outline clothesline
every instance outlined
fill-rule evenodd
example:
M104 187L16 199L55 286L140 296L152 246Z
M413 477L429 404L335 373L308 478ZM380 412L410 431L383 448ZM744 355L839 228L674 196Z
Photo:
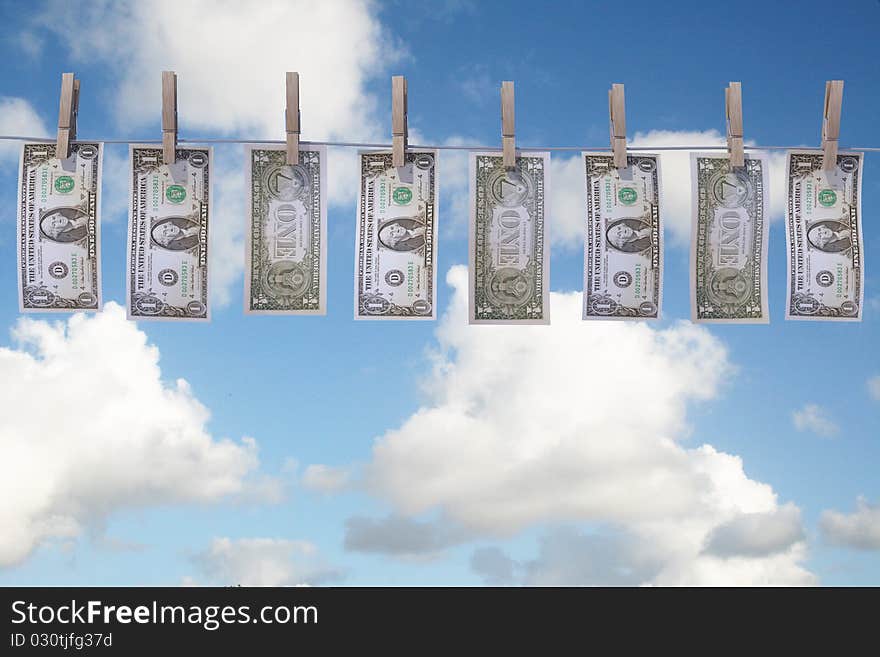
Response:
M225 138L177 139L178 143L203 144L285 144L284 140L272 140ZM668 151L715 150L726 150L726 145L639 146L631 143L628 150L657 152ZM408 144L409 149L428 149L462 151L489 151L500 150L500 144L490 145L426 145ZM342 147L391 149L391 143L317 141L301 141L301 145L312 145ZM611 151L610 146L570 146L516 147L521 151ZM77 141L90 142L99 142L107 144L162 144L162 139L100 139L78 138ZM0 135L0 141L56 142L56 138L7 135ZM804 145L780 146L746 145L745 150L750 151L773 150L786 150L810 148L819 148ZM842 151L880 152L880 147L840 146Z

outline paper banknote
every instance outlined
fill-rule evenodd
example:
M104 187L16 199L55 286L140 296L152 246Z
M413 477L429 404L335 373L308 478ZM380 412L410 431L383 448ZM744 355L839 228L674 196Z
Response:
M355 260L355 319L433 319L436 315L436 290L437 152L432 150L408 150L405 154L405 166L393 168L391 151L360 152L360 183Z
M548 235L545 217L549 209L549 153L531 153L516 158L516 168L511 171L506 170L500 153L470 153L470 245L469 289L470 323L520 323L549 324L549 254L545 252Z
M790 151L786 159L788 202L786 221L789 273L786 312L786 319L809 319L835 321L857 321L861 319L864 294L864 270L861 211L861 181L863 165L863 153L838 153L836 167L828 172L822 169L823 155L822 151Z
M300 164L293 166L286 165L286 146L247 145L245 149L246 189L248 194L245 281L245 312L251 314L326 314L326 149L322 147L303 147L299 153Z
M615 168L611 154L584 153L587 211L584 268L583 319L642 319L659 317L662 297L662 224L660 206L659 164L657 155L627 155L627 168Z
M691 255L691 294L692 320L701 322L762 323L769 322L766 278L768 229L768 167L765 155L747 154L744 167L732 169L727 153L692 153L691 158L694 201L693 206Z
M100 204L102 149L101 143L75 142L70 145L70 156L62 160L55 157L56 143L27 143L23 145L20 164L18 221L19 307L21 311L54 311L99 310L101 305L100 254Z
M174 164L164 164L161 146L132 146L130 150L130 212L127 260L127 316L133 319L209 320L208 260L212 152L210 148L196 147L178 148Z

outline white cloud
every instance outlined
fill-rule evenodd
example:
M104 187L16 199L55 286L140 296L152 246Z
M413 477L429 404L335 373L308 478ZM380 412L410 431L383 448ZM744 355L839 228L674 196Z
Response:
M485 548L475 551L471 560L471 568L484 579L485 583L498 585L513 584L533 586L556 586L635 585L650 580L659 570L660 565L639 553L637 544L625 537L614 534L594 533L580 533L571 528L557 528L540 539L538 555L534 559L520 562L513 560L497 548Z
M348 487L350 483L351 471L349 467L337 467L320 464L312 464L307 467L303 474L301 482L304 487L308 489L324 493L338 492Z
M21 98L0 96L0 135L13 136L25 136L40 137L49 135L47 129L43 122L29 102ZM0 140L0 165L17 161L21 148L21 142Z
M812 576L799 565L804 555L803 542L771 557L722 558L703 552L705 542L714 529L747 513L773 513L780 508L772 487L746 477L741 459L705 445L687 449L677 443L689 433L686 414L689 403L712 398L732 371L724 346L705 329L683 322L661 331L644 324L583 322L579 320L580 294L551 294L555 323L540 327L468 327L467 322L467 271L455 266L446 278L456 293L438 329L441 351L436 356L434 374L427 387L428 401L406 421L377 440L364 478L371 491L389 501L397 513L409 516L433 511L475 536L509 536L525 528L550 522L602 522L651 548L651 557L662 564L652 582L806 583Z
M351 517L346 521L345 548L351 551L386 554L401 557L428 557L435 556L446 548L461 542L466 536L460 529L444 522L424 521L395 515L391 515L378 520L359 516Z
M485 583L490 586L501 586L515 584L518 564L507 555L502 549L493 546L476 549L471 557L470 564L473 571L482 577Z
M107 63L117 81L113 107L118 121L126 128L155 125L161 106L160 71L175 70L178 75L178 98L180 125L183 131L199 128L247 133L270 138L283 136L284 71L297 69L300 74L303 139L359 138L371 135L375 129L374 104L364 93L367 79L384 73L385 66L398 57L392 37L381 27L374 4L360 0L339 0L323 3L299 1L229 2L160 0L148 3L131 0L123 2L54 2L41 23L64 41L77 60ZM91 34L87 42L77 36L86 33Z
M705 552L719 557L751 556L760 557L783 552L805 539L799 509L790 503L769 512L749 513L743 514L715 527L707 538Z
M820 521L820 529L827 540L833 544L866 550L880 550L880 504L870 504L864 497L858 497L855 512L847 514L832 510L823 511Z
M868 391L870 396L875 400L880 401L880 375L877 375L870 378L867 382Z
M342 576L341 571L325 566L314 544L307 541L270 538L252 538L232 539L223 537L214 539L208 548L194 557L193 561L206 577L217 584L224 586L287 586L314 585L337 580ZM193 582L193 578L186 578L189 583Z
M799 511L792 505L785 505L771 512L742 514L717 526L709 533L703 553L696 559L669 564L661 553L637 536L618 532L580 533L571 528L554 529L540 539L538 555L532 560L515 561L498 548L481 548L472 554L471 567L487 584L502 585L515 584L535 586L608 585L636 585L647 582L671 584L720 585L736 583L763 584L786 583L810 583L811 578L795 564L792 555L804 555L804 534Z
M276 497L278 488L267 490L266 481L250 481L258 466L257 448L253 438L244 438L239 442L215 439L204 428L210 415L182 378L169 385L162 381L158 352L117 304L111 302L96 316L75 315L65 323L20 319L13 332L18 348L0 348L0 501L0 566L13 564L27 557L35 547L46 540L74 538L89 527L99 526L108 515L125 508L188 502L215 502L230 496L247 496L256 492Z
M697 559L679 562L667 567L656 576L652 582L661 586L814 586L817 582L815 576L801 566L807 556L805 543L800 542L784 553L771 555L761 558L737 557L722 558L709 555L703 555Z
M833 437L839 433L839 428L828 415L827 411L818 404L810 403L806 403L801 409L795 410L792 414L793 423L797 430L802 431L809 431L823 437Z

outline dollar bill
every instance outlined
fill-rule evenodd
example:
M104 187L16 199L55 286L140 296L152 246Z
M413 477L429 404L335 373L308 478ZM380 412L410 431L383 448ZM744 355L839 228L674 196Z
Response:
M247 145L245 149L248 198L245 288L245 312L249 314L326 314L326 149L322 147L303 147L299 154L300 163L295 166L286 165L286 146Z
M787 210L788 283L786 319L807 319L845 321L861 320L864 294L864 269L861 212L861 180L863 165L863 153L838 153L836 168L828 171L822 169L823 155L822 151L789 151L787 158L788 205Z
M101 308L100 243L100 197L103 147L99 142L73 142L70 147L70 156L63 159L56 158L56 145L52 143L24 143L22 149L19 178L18 239L19 278L19 307L21 311L56 311L97 310Z
M694 202L693 209L691 255L691 294L692 320L700 322L752 323L769 323L766 277L768 230L768 164L764 154L748 154L743 167L732 168L727 154L691 153Z
M584 267L583 319L630 319L659 318L662 293L662 225L660 207L659 163L657 155L627 155L627 168L619 169L614 166L612 155L585 152L587 214Z
M360 152L360 189L355 260L355 319L435 319L436 290L437 152L432 150L408 150L405 154L405 166L393 168L391 151Z
M133 319L209 320L208 263L212 149L200 147L177 148L175 163L164 164L162 147L148 146L131 146L130 212L127 258L127 316Z
M510 323L549 324L549 254L545 253L545 243L549 239L544 217L548 211L549 153L533 153L517 157L515 170L506 170L500 153L472 153L470 157L470 272L469 289L470 323L505 324Z

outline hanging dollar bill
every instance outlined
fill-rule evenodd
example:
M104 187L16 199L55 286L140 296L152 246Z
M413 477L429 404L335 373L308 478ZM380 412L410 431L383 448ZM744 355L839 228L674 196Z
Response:
M862 153L838 153L836 168L829 171L822 170L823 153L819 151L789 151L787 158L788 207L787 211L788 283L786 319L809 319L847 321L861 320L864 290L864 270L861 217L861 181L863 158Z
M163 163L162 147L148 146L132 146L130 150L131 166L130 213L127 261L127 316L133 319L173 319L205 321L209 319L208 287L208 235L210 207L211 148L177 148L175 162L169 165Z
M516 168L511 171L506 170L500 153L470 153L470 274L469 287L470 323L512 323L549 324L549 256L544 251L548 237L545 217L548 210L549 153L534 153L516 158Z
M614 166L612 155L585 152L587 214L584 267L583 319L628 319L659 318L662 290L662 228L660 206L659 168L657 155L627 155L627 168L619 169Z
M323 169L327 161L325 147L303 147L299 153L300 164L293 166L286 165L286 146L247 145L245 149L247 186L249 201L247 216L248 233L246 250L245 297L245 312L249 314L326 314L326 175Z
M393 318L398 319L435 319L436 286L437 152L432 150L408 150L405 154L405 166L393 168L391 151L360 152L361 174L355 269L355 319Z
M692 320L702 322L769 323L766 281L768 226L768 167L765 155L748 154L745 159L745 167L731 168L727 154L691 153L694 201L693 208L691 255L691 294Z
M75 142L70 145L70 156L64 159L55 158L56 147L55 143L27 143L23 145L20 165L18 222L19 308L23 311L54 311L97 310L101 308L100 251L100 202L102 150L101 143Z

